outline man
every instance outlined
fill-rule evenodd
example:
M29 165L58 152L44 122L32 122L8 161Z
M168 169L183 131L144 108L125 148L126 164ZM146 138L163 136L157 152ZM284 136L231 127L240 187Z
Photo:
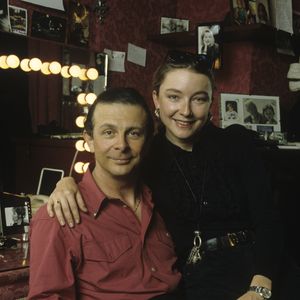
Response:
M144 100L135 90L128 88L117 88L104 91L90 108L85 124L84 137L95 157L95 164L84 175L80 185L80 190L87 204L89 212L81 215L82 223L71 230L67 226L61 227L54 219L49 217L44 205L32 219L30 239L30 289L28 299L117 299L165 299L164 295L175 289L180 279L180 275L174 267L176 259L171 238L165 227L161 218L154 210L151 193L139 180L139 166L153 132L153 125L151 115ZM176 299L171 297L166 299Z

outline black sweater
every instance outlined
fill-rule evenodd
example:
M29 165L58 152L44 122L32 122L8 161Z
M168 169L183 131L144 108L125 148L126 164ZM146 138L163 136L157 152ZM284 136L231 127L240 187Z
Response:
M187 152L172 144L166 139L163 131L155 136L144 170L148 185L152 188L155 203L173 237L179 259L179 267L183 264L193 242L193 231L199 226L203 240L231 232L249 229L255 231L255 273L264 275L271 278L275 267L278 262L282 244L280 237L281 227L274 206L268 175L254 147L249 135L249 131L240 125L232 125L225 129L218 128L209 122L200 132L191 152ZM180 172L178 163L184 174ZM187 185L191 185L192 193Z

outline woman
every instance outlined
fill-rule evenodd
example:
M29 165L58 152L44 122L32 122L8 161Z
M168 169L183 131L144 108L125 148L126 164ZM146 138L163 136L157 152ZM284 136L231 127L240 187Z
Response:
M146 180L152 189L156 205L173 237L179 259L178 265L183 274L184 279L183 283L187 299L224 300L255 300L268 299L276 266L281 248L280 227L272 208L271 193L266 173L252 146L246 129L238 125L231 126L226 129L217 128L210 121L210 110L214 85L210 67L204 57L186 53L172 52L155 73L153 84L153 100L156 108L155 113L163 125L154 138L152 147L144 168ZM53 216L53 205L58 217L62 220L61 206L65 216L69 216L69 204L75 211L77 207L73 198L73 192L79 199L78 190L70 178L63 181L52 195L48 205L48 210ZM80 200L80 207L84 206ZM78 215L73 213L78 220Z
M264 123L269 124L277 124L277 123L274 117L275 117L275 113L274 109L272 105L266 105L263 109L262 111L264 118L265 116L266 122Z
M215 41L215 39L213 33L210 29L206 28L208 29L203 30L201 37L201 41L200 54L208 55L206 56L209 58L214 69L219 69L220 67L220 55L219 46Z

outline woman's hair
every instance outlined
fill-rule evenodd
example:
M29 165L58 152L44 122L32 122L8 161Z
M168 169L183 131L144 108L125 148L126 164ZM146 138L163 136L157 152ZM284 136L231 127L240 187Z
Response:
M263 109L262 111L264 115L266 111L269 110L275 115L275 112L273 106L269 105L266 105Z
M199 74L206 75L209 79L213 90L215 86L211 63L209 59L206 55L187 53L189 52L170 51L164 61L157 69L154 74L152 84L153 89L158 93L161 85L165 79L166 75L171 71L178 69L187 69Z
M88 115L87 115L84 127L86 132L91 136L93 131L94 125L93 118L95 109L97 105L101 103L108 104L113 104L115 103L139 106L145 111L147 118L147 139L153 136L154 128L154 124L151 112L145 100L138 91L133 88L118 87L116 88L111 88L101 93L94 102L89 109Z

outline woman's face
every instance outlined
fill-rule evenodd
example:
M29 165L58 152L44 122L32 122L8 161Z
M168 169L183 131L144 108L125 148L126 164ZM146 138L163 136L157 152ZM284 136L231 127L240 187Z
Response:
M214 44L214 37L212 33L210 32L205 32L203 36L203 41L205 45L209 45L210 46Z
M166 129L166 135L169 141L178 146L186 150L192 150L193 143L193 139L196 133L203 127L207 120L212 100L212 87L209 78L205 75L196 73L187 69L175 69L166 74L165 78L160 87L159 94L155 91L153 91L153 100L156 108L160 109L160 118Z
M269 109L265 109L264 114L264 115L268 120L272 120L274 117L274 113L272 109L268 108Z

